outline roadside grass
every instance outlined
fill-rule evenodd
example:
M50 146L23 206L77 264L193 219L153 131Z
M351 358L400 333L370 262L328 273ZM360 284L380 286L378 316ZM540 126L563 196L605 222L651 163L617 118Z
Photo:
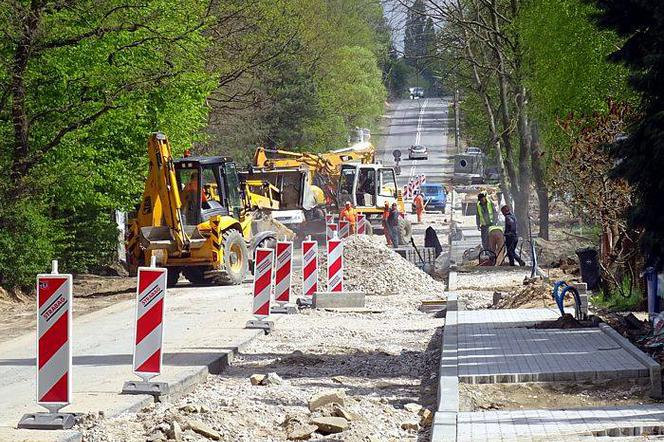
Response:
M629 277L625 277L622 282L620 287L616 287L608 291L601 291L591 298L593 305L615 311L629 311L634 309L640 305L644 295L637 285L632 285Z

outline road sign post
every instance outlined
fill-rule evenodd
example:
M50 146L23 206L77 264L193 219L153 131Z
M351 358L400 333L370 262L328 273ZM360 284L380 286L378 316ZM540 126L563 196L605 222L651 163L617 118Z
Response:
M313 294L318 291L318 241L312 241L310 235L302 244L302 293L303 297L298 300L298 305L303 306L303 305L310 306L312 303Z
M246 328L255 329L261 329L268 333L273 329L274 325L272 321L265 320L269 316L273 282L272 275L272 271L274 263L274 250L267 248L257 248L255 252L254 267L253 296L253 306L252 311L256 319L250 320L246 323Z
M274 285L275 301L276 305L271 308L271 313L290 314L298 313L296 307L290 303L291 282L293 247L292 241L278 241L276 247L276 256L274 274Z
M167 268L157 267L155 258L153 256L150 267L139 267L137 278L135 328L132 365L134 374L141 378L141 381L126 381L122 390L122 394L145 394L157 397L168 393L168 382L150 382L151 379L161 374L163 355L162 347L163 343L165 300L167 288Z
M343 244L341 240L336 238L327 242L327 282L328 292L343 292Z
M58 262L53 260L51 274L41 274L37 276L37 328L36 357L37 369L36 396L37 404L46 408L48 412L25 414L17 425L21 429L70 429L75 423L75 416L70 413L59 413L60 409L70 404L72 388L72 353L71 349L72 323L72 274L58 274Z

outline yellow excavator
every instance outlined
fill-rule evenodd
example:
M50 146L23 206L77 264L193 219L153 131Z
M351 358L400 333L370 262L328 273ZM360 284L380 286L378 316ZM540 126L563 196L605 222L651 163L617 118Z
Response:
M382 231L382 216L384 204L397 203L400 211L404 212L405 208L401 194L398 189L394 169L375 162L375 148L370 142L359 142L347 148L321 153L294 152L278 149L257 148L254 157L254 166L275 170L306 166L310 172L310 182L317 193L316 201L320 207L337 208L346 201L350 201L359 211L365 214L376 232Z
M127 261L131 271L150 262L152 256L156 256L157 264L168 268L168 285L175 285L182 273L193 284L241 284L249 270L250 253L254 248L275 242L277 234L268 228L274 225L265 221L252 210L259 208L273 208L278 197L272 193L275 189L253 181L245 186L257 186L263 190L262 195L243 189L234 162L226 157L187 157L174 159L167 137L161 133L155 133L148 140L149 171L140 205L134 219L130 221L127 237Z
M320 206L336 204L337 194L336 190L342 164L351 162L364 164L373 163L375 159L375 148L370 142L360 142L349 147L322 153L297 152L280 149L270 149L263 147L258 147L254 155L253 166L267 170L281 170L297 168L304 166L308 167L309 173L309 182L317 202Z

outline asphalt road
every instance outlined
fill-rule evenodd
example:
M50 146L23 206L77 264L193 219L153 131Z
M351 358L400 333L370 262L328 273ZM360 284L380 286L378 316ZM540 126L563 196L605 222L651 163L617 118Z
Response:
M425 174L427 182L449 184L453 175L454 157L453 145L450 146L451 140L448 141L448 132L453 123L449 110L449 100L438 98L427 98L416 100L403 100L393 103L387 115L388 121L385 141L378 147L378 158L386 165L394 165L393 150L401 150L401 174L397 178L398 184L402 189L408 182L410 177ZM427 147L429 152L429 160L408 160L408 148L414 144L421 144Z

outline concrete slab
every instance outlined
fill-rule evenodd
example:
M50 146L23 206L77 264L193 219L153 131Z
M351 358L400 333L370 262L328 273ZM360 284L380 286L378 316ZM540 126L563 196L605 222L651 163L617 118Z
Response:
M365 294L360 292L317 292L313 294L312 307L321 309L328 308L360 308L365 307Z
M251 318L251 299L248 286L172 288L166 296L163 373L153 381L168 382L171 395L178 395L190 390L210 373L219 373L232 359L234 353L263 331L244 329L245 322ZM134 311L134 301L127 301L75 319L73 325L73 403L61 411L86 413L103 410L106 416L113 416L125 411L136 411L154 400L149 396L129 396L120 394L124 382L134 377L131 370ZM0 344L0 395L3 399L0 409L0 440L40 440L21 430L13 429L23 414L43 410L35 404L35 336L31 333ZM43 440L52 440L50 432ZM64 438L70 438L69 433L62 433Z
M564 410L515 410L457 413L457 441L469 442L503 440L533 441L552 440L577 440L574 436L586 436L585 440L592 437L613 436L632 436L660 434L664 431L664 405L656 404L652 405L608 407Z

